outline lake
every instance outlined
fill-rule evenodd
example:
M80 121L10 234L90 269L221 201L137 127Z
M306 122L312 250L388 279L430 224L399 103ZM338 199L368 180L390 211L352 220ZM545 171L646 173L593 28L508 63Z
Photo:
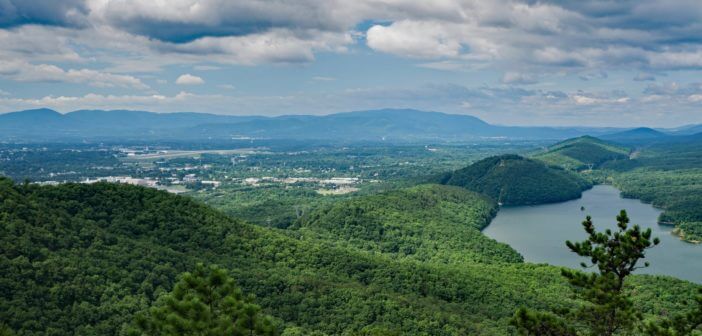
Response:
M652 228L653 237L659 237L661 241L659 245L647 251L647 257L639 262L650 261L651 267L636 272L669 275L702 284L702 246L684 242L672 234L673 226L659 225L656 220L662 211L638 200L622 198L618 189L607 185L599 185L583 193L580 199L559 203L534 206L502 207L490 225L483 230L486 235L496 240L510 245L525 257L526 262L543 263L580 269L580 262L589 262L586 258L579 257L565 246L565 240L578 241L585 240L587 236L581 224L586 215L591 215L597 231L603 231L607 228L616 229L616 217L621 209L627 210L630 220L630 226L637 224L644 228Z

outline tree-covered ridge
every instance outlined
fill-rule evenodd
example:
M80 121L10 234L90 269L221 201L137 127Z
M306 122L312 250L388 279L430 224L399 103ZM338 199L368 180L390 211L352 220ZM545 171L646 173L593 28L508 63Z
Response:
M615 145L594 137L588 136L584 136L563 141L549 147L546 150L536 154L533 157L550 165L561 167L566 169L579 170L596 168L605 163L610 161L629 160L629 149Z
M659 219L663 223L675 225L684 239L692 241L702 241L702 169L660 170L641 168L628 172L620 173L613 176L614 184L621 189L624 197L638 198L664 210Z
M686 137L653 143L634 149L626 157L627 149L593 137L586 136L567 140L551 146L547 151L535 154L534 158L552 165L564 167L571 170L580 170L592 168L597 171L586 171L602 182L612 183L621 190L624 197L636 198L663 209L664 213L659 217L660 222L676 226L676 232L684 239L690 241L702 241L702 176L702 172L699 168L702 163L702 141L697 137ZM582 155L568 155L576 146ZM586 161L593 164L587 166Z
M522 306L549 311L572 305L566 286L555 267L516 263L475 263L449 264L419 261L345 247L337 241L312 237L300 231L282 231L245 224L187 198L141 187L100 183L92 185L69 184L52 187L17 185L6 179L0 179L0 267L4 275L0 280L0 325L21 335L120 335L134 325L135 315L146 310L172 290L179 274L193 270L198 263L217 264L227 270L244 292L254 294L264 313L272 316L284 335L318 332L323 334L506 335L515 331L507 324L514 310ZM663 277L637 277L635 302L655 315L680 310L682 300L693 298L694 284ZM657 297L655 306L646 305L639 297Z
M144 310L172 288L177 275L190 269L199 262L216 263L229 269L244 291L257 295L256 301L269 313L292 327L332 334L379 330L410 334L504 334L508 331L507 320L516 306L525 304L549 307L561 304L562 283L558 282L555 269L543 266L519 265L512 266L472 264L459 267L403 260L339 247L337 243L287 235L235 221L189 199L146 188L101 183L93 185L68 184L54 187L14 185L8 180L2 180L0 265L9 275L0 281L0 319L21 335L62 335L73 332L84 335L118 334L130 325L134 315Z
M483 235L480 230L487 226L496 213L497 209L495 202L486 197L458 187L435 185L422 185L417 187L338 202L302 217L297 223L303 233L309 231L363 250L385 253L395 256L440 263L491 262L522 262L522 257L508 245L497 242Z
M571 172L547 166L541 162L529 159L516 155L502 155L484 159L464 168L445 175L440 178L441 184L454 185L484 194L505 205L520 205L539 204L564 201L580 197L582 192L592 186L589 182Z

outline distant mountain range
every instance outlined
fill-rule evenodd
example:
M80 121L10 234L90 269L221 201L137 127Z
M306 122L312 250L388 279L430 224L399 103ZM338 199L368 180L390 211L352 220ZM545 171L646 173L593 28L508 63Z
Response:
M550 127L514 127L489 124L473 116L420 111L409 109L388 109L340 113L322 116L302 115L293 115L273 117L253 116L230 116L200 113L157 113L141 111L113 110L80 110L64 114L48 109L37 109L0 114L0 141L23 142L103 140L220 140L250 138L261 139L272 139L411 142L416 141L432 141L447 142L502 138L507 139L562 139L584 135L604 136L629 130L618 128Z

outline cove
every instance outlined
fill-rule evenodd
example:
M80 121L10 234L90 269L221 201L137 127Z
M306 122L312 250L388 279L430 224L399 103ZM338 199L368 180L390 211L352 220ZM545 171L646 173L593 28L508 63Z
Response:
M657 218L662 211L638 200L622 198L618 189L607 185L598 185L583 193L580 199L560 203L532 206L503 207L483 233L498 241L506 243L522 254L527 262L543 263L580 269L580 262L588 262L587 258L582 258L569 251L565 244L565 240L578 241L585 240L586 236L581 224L586 215L591 215L597 231L603 231L607 228L616 229L616 217L620 210L626 210L630 219L630 225L637 224L644 228L652 228L653 237L658 237L662 241L659 245L647 251L647 257L639 262L642 267L644 261L650 262L651 267L634 272L653 274L668 275L702 284L702 246L684 242L672 233L673 226L658 225Z

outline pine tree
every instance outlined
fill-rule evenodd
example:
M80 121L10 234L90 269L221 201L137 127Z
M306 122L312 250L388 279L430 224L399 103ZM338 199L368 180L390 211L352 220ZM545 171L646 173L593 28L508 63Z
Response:
M14 336L15 334L13 330L8 326L4 324L0 323L0 336Z
M585 302L582 306L558 316L552 314L519 309L512 322L520 332L526 335L580 335L578 334L605 336L628 333L635 330L641 318L640 314L636 312L630 299L624 291L625 279L637 269L648 266L648 261L642 266L637 266L640 259L645 258L645 251L661 242L656 238L651 240L651 229L643 230L637 225L629 229L629 220L626 211L622 210L617 217L617 231L606 230L602 232L597 232L589 215L582 224L589 238L582 242L565 242L569 249L580 256L589 258L591 264L581 263L582 268L596 267L597 272L587 273L574 270L563 269L562 274L572 286L577 296Z
M192 273L185 273L174 287L173 291L159 300L155 306L151 308L144 314L137 316L136 321L137 330L132 330L131 335L154 335L165 336L174 335L231 336L275 335L276 331L271 318L261 313L261 308L252 302L252 297L245 297L234 281L225 270L216 266L207 267L200 263Z

